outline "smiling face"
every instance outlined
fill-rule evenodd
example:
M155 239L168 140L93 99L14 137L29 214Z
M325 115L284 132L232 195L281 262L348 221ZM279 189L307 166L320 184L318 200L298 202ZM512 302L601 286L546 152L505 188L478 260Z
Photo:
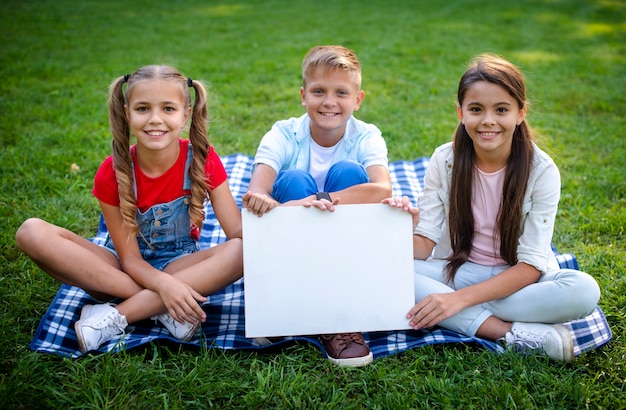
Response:
M176 82L157 79L141 80L134 84L127 103L125 109L130 129L136 138L138 147L150 150L161 150L178 145L178 140L189 116L190 108L186 106L181 85Z
M305 108L311 120L311 133L315 142L322 146L333 146L341 139L345 131L347 123L354 111L358 110L364 97L364 92L358 88L351 72L347 70L318 67L312 71L301 89L302 104Z
M458 115L467 132L472 140L478 166L489 164L504 165L511 152L513 134L517 125L521 124L525 117L527 107L520 107L516 99L509 94L506 89L496 84L485 81L478 81L468 86L461 104L458 108Z

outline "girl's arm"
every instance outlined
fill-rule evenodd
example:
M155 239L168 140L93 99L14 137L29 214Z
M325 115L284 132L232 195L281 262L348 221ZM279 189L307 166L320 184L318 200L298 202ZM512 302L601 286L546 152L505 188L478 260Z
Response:
M210 194L209 194L215 215L226 235L229 239L242 237L242 229L241 214L228 185L227 181L225 181L217 187L211 190Z
M466 287L456 291L456 297L463 300L465 307L476 305L509 296L530 284L535 283L539 278L542 273L534 267L525 263L519 263L484 281L471 286Z
M411 309L407 315L411 327L416 330L427 327L431 327L469 307L508 296L530 284L535 283L539 278L541 273L533 266L523 263L519 263L480 283L463 288L450 293L431 294L420 301Z
M110 205L100 201L100 206L110 235L118 255L122 269L128 275L143 288L154 290L158 287L159 277L166 274L154 268L144 260L140 252L136 236L129 227L123 224L123 219L119 207Z
M419 223L420 219L420 212L419 208L413 207L410 199L407 195L400 198L387 198L381 201L383 203L400 209L411 214L413 221L413 230L415 230ZM435 245L435 242L421 235L413 234L413 241L414 259L425 260L431 255Z
M174 312L180 311L180 306L185 304L190 293L193 300L204 301L204 297L191 289L185 284L171 275L155 268L144 260L140 252L136 236L129 227L124 225L119 207L106 204L100 201L101 209L110 235L115 247L123 271L142 287L153 291L159 294L167 309L174 315Z

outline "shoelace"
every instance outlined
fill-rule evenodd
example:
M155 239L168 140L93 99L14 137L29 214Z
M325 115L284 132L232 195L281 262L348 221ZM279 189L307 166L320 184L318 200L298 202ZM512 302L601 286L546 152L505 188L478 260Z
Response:
M511 338L505 336L504 341L507 347L512 347L514 350L519 352L529 350L533 350L541 348L543 346L539 340L531 340L519 338L515 337L515 335L511 334Z
M342 349L346 347L349 342L354 342L360 344L362 344L361 340L358 333L347 333L343 334L325 335L320 336L324 339L330 341L334 340L338 342L338 346Z
M124 332L124 329L117 319L116 315L112 312L107 315L102 317L99 321L94 324L94 328L102 328L103 330L106 328L112 328L115 330L116 334L120 334ZM109 322L108 326L102 326L105 322Z
M541 348L541 344L538 342L533 342L525 340L515 340L513 343L515 347L515 350L518 351L533 350Z

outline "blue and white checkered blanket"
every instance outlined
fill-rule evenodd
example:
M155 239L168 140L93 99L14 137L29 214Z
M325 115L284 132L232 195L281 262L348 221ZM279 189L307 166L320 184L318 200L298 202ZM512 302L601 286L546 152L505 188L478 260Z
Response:
M245 338L243 278L223 290L210 296L203 307L207 314L207 321L203 324L200 336L190 342L182 342L170 336L168 332L158 324L148 320L131 325L124 336L101 346L99 352L113 352L137 347L155 340L161 340L213 348L230 349L265 349L296 341L307 341L324 350L317 338L305 337L288 337L281 341L268 346L261 346L253 339ZM30 347L34 351L50 353L74 358L81 357L73 325L79 317L82 306L87 303L94 303L93 299L81 289L63 284L39 325ZM363 334L375 358L397 353L413 348L430 344L449 343L475 343L493 351L504 351L500 345L486 340L464 336L438 327L430 330L372 332ZM604 345L613 337L603 312L598 308L588 317L565 324L574 336L575 355ZM409 161L396 161L389 166L394 196L408 195L416 204L428 162L427 157ZM228 174L230 187L239 206L249 183L252 158L239 154L233 154L222 158ZM217 221L209 204L201 236L201 247L206 248L227 240ZM576 258L570 254L557 255L560 266L578 269ZM92 240L101 244L106 236L106 225L101 221L97 234Z

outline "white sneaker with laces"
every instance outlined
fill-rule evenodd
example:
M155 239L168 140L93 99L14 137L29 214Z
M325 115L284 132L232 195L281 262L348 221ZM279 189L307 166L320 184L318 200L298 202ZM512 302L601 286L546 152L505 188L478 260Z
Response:
M542 350L549 357L554 360L571 362L574 358L573 343L571 334L565 326L559 324L551 325L533 323L513 322L510 332L506 333L505 338L506 345L513 348L517 351L536 350Z
M124 330L128 325L125 316L121 315L117 309L110 304L85 305L82 309L80 318L74 325L80 350L83 353L98 349L102 344L111 340L117 336L124 334Z
M174 319L168 312L158 315L153 318L160 322L169 332L173 336L178 339L182 341L189 341L193 339L200 325L199 321L192 323L186 321L182 324Z

